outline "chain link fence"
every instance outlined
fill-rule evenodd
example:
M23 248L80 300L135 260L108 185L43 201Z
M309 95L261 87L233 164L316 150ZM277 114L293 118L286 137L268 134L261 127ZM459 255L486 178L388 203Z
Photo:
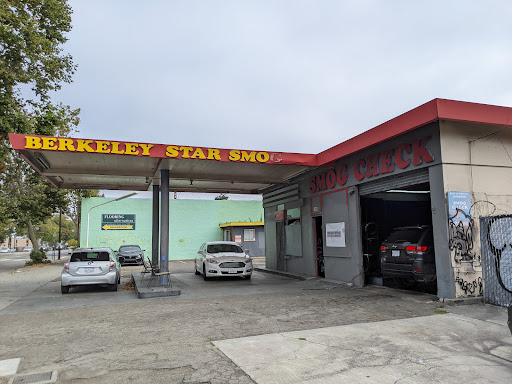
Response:
M480 232L482 259L484 290L484 301L497 305L507 307L512 305L512 215L501 215L499 216L482 217L480 220Z

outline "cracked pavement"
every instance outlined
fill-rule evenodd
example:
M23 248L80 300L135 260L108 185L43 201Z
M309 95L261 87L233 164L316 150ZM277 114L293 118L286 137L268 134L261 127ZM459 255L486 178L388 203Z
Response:
M250 367L268 375L276 370L300 375L298 382L305 381L305 362L314 362L316 367L310 374L311 383L344 382L330 381L329 372L336 378L348 373L361 380L348 382L367 382L366 370L382 369L399 384L415 382L414 374L422 374L430 367L449 362L443 351L451 351L450 344L454 334L468 331L463 329L449 329L448 335L438 332L422 341L431 353L417 356L390 336L385 337L369 330L385 321L439 319L457 315L432 315L440 305L432 295L369 286L361 289L343 287L335 288L320 279L302 281L256 272L251 281L222 279L205 282L200 276L194 276L192 262L172 262L173 281L182 291L182 296L139 300L129 289L110 292L101 288L79 289L65 296L59 293L60 266L53 265L39 269L32 268L16 275L0 269L0 292L5 285L12 293L14 277L32 281L31 288L16 296L0 310L0 360L21 358L17 374L55 370L59 371L57 383L213 383L224 384L267 383L251 371ZM492 370L505 363L510 349L510 335L506 335L500 344L477 338L471 342L477 352L484 348L502 357L501 364L496 357L485 359L480 355L467 360L475 364L492 364ZM362 335L374 335L368 349L362 349L361 340L342 335L335 338L320 335L331 327L355 326ZM266 357L254 352L255 345L247 337L268 338ZM499 310L492 322L486 323L486 328L500 329L502 320ZM123 282L128 282L131 271L138 271L140 267L123 268ZM219 344L224 342L239 348L236 352L229 351ZM409 367L406 375L396 375L396 367ZM275 357L287 344L294 345L288 352ZM468 327L482 320L467 318ZM6 384L10 377L0 375L0 384ZM316 332L317 338L312 338L308 332Z

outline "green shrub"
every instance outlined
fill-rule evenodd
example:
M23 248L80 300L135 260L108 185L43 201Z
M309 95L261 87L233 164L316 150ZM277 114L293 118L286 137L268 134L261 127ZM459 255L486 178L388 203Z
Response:
M44 252L40 251L32 251L30 254L30 258L31 260L26 262L26 265L42 264L51 263L51 261L47 259L46 255Z

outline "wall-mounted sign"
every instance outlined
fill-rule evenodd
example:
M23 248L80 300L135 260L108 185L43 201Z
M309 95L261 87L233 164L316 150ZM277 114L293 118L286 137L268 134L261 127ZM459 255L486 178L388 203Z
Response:
M450 191L448 194L449 218L455 225L461 222L465 225L471 221L471 195L469 192L465 192Z
M275 212L275 221L278 222L283 222L285 220L286 216L286 210L279 210Z
M345 236L345 222L340 222L338 223L326 223L326 247L346 247Z
M104 230L135 230L135 214L102 214L102 218L101 229Z
M359 182L381 175L394 172L397 168L401 169L405 169L411 166L417 166L435 161L434 157L427 147L427 143L430 141L431 137L417 138L411 143L405 143L393 148L369 155L356 161L354 167L349 168L347 165L342 165L335 168L314 176L310 178L309 190L312 194L322 191L344 186L351 175Z
M242 236L240 235L235 235L235 242L239 244L243 243L242 242Z

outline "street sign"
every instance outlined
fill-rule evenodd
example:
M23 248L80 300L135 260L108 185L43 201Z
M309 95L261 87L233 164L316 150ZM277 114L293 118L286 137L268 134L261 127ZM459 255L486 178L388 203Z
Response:
M104 230L135 230L135 214L102 214L102 218L101 229Z

